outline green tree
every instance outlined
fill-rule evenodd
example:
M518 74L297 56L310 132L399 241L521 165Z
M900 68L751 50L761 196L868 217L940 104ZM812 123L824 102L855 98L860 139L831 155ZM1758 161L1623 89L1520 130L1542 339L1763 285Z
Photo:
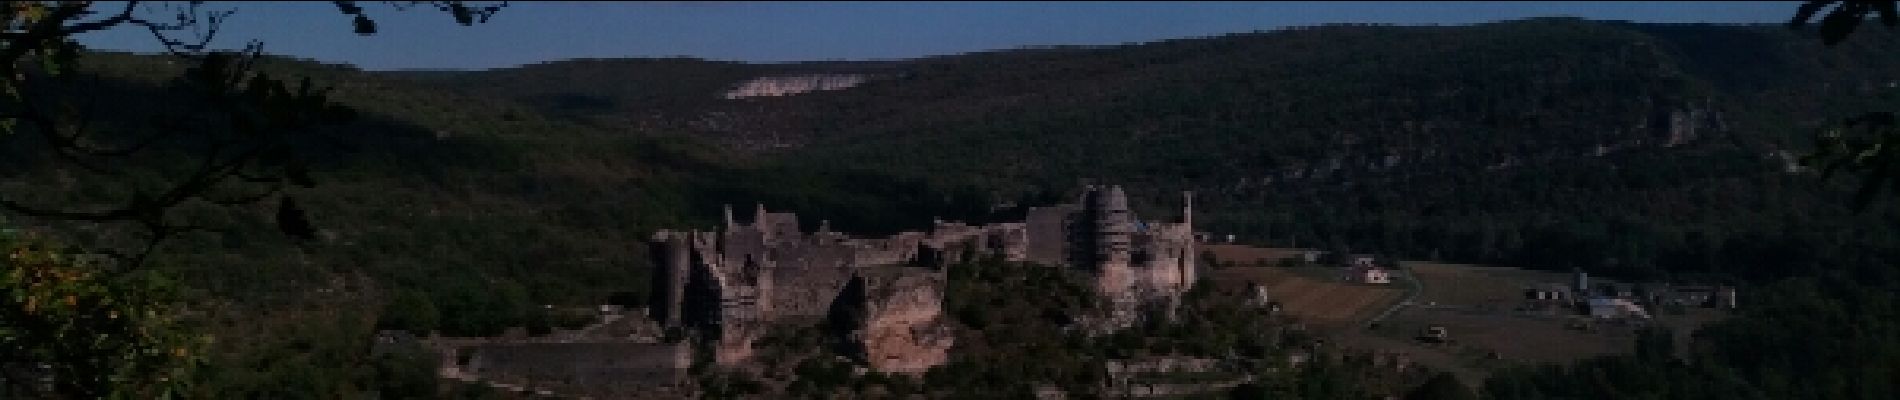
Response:
M1894 186L1900 186L1900 125L1896 125L1896 114L1892 111L1880 110L1849 117L1824 128L1815 137L1815 149L1800 159L1804 165L1822 168L1822 179L1827 179L1837 172L1846 172L1861 178L1861 185L1853 200L1856 209L1863 209L1879 195ZM1832 8L1819 22L1819 34L1826 45L1833 46L1843 41L1870 15L1878 15L1880 22L1890 29L1900 23L1900 15L1896 15L1896 2L1888 0L1876 1L1849 0L1845 1L1814 0L1802 4L1789 24L1791 28L1801 29L1823 10Z
M147 1L108 5L82 1L10 1L0 4L0 135L28 135L45 145L34 149L84 174L87 185L113 188L110 198L73 201L71 195L32 188L0 194L0 211L41 221L129 226L127 234L73 243L87 252L54 248L41 240L0 237L7 259L0 261L0 379L9 398L167 398L186 395L204 358L202 346L209 338L184 320L206 310L186 310L177 289L157 272L139 270L164 240L183 233L216 230L199 211L224 207L261 206L275 208L275 223L286 236L310 240L316 233L295 199L294 189L313 187L307 154L318 141L330 139L321 128L351 120L352 111L333 102L308 78L295 80L272 76L254 68L263 53L255 41L241 51L212 50L210 44L230 11L205 11L204 2L182 2L154 17ZM144 30L191 67L166 87L179 109L165 109L140 129L94 123L99 111L82 106L101 94L86 92L84 53L74 36L113 29ZM502 6L472 7L459 2L426 3L449 13L464 25L485 20ZM354 1L335 1L359 34L374 34L376 24ZM152 160L169 160L177 154L191 154L188 168L155 168Z
M1405 400L1477 400L1477 395L1454 376L1449 373L1442 372L1427 380L1424 384L1405 395Z
M437 398L437 357L416 345L380 354L373 361L373 367L376 375L375 384L379 397L385 399L424 399Z
M307 77L295 82L255 70L263 45L254 41L240 52L210 49L222 22L235 11L208 11L202 2L189 2L155 16L141 10L148 2L131 1L111 10L90 2L9 1L0 7L0 97L0 133L38 135L54 158L92 175L85 179L123 189L117 199L94 199L78 204L38 193L0 193L0 210L34 218L141 227L145 238L139 250L127 251L92 243L81 243L121 258L123 268L140 267L159 243L177 234L216 229L184 218L193 207L230 207L275 204L275 223L289 236L309 240L315 232L291 192L316 185L309 173L306 153L333 134L317 128L340 124L352 118L352 111L336 104ZM160 114L140 132L94 126L97 112L81 105L99 93L85 93L77 75L84 70L76 35L115 29L147 30L173 55L195 65L179 78L181 101L197 106ZM149 175L128 172L153 169L139 159L179 149L193 149L194 167L161 179L165 182L152 186ZM429 3L453 15L463 25L485 20L503 6L471 7L460 2ZM375 23L354 1L335 1L340 12L353 18L355 32L365 35L375 34Z
M205 360L203 348L210 337L198 334L182 320L176 286L152 274L108 278L88 263L86 255L62 251L55 244L9 232L0 233L0 307L0 395L34 398L101 398L124 399L163 398L181 395L193 381L193 371Z
M432 331L438 329L440 315L434 304L426 294L416 291L402 290L388 304L383 312L379 317L378 328L404 330L419 335L425 335Z

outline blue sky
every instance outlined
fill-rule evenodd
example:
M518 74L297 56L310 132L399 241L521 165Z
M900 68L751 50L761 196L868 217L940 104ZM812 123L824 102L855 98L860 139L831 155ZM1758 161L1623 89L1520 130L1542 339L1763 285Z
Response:
M328 2L210 2L206 10L235 10L213 45L234 49L253 39L265 43L265 51L377 70L426 68L484 69L571 58L654 57L682 56L754 62L903 58L1042 45L1107 45L1332 23L1464 24L1542 16L1563 16L1648 22L1776 23L1788 20L1799 1L1769 2L915 2L515 2L487 23L463 28L445 13L424 9L400 11L379 2L362 2L381 27L379 34L367 37L352 34L349 21ZM153 51L160 49L149 33L130 28L82 35L81 43L99 49ZM124 3L100 2L99 8L115 10Z

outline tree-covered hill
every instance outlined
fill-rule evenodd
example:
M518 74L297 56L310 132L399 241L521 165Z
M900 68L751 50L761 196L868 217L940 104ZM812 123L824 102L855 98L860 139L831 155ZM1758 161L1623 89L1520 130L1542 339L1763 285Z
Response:
M230 348L247 366L228 379L247 383L225 397L269 397L274 384L295 382L338 397L361 377L272 358L292 353L358 356L387 298L426 298L440 329L474 334L537 320L533 305L604 302L614 292L644 290L648 264L643 242L655 228L710 227L724 202L747 210L754 201L850 232L881 232L925 226L932 218L977 219L996 201L1055 198L1085 179L1121 183L1151 219L1171 216L1178 190L1196 190L1198 219L1205 229L1276 245L1339 248L1425 258L1640 275L1707 273L1766 279L1828 268L1885 278L1900 252L1894 205L1879 204L1861 215L1848 211L1846 185L1825 185L1790 164L1819 122L1890 104L1880 97L1900 80L1899 36L1876 28L1831 49L1779 26L1664 25L1537 18L1471 26L1330 26L1119 46L999 51L898 61L758 65L685 59L560 61L492 71L378 72L285 59L271 60L272 74L310 76L364 116L346 129L352 148L321 152L316 187L295 192L320 231L319 240L298 245L276 234L265 209L250 218L211 216L231 232L189 235L167 245L158 263L207 295L240 304L222 330L285 340ZM167 102L162 81L183 69L158 57L91 52L87 64L103 78L111 122L130 127ZM124 194L34 153L30 138L6 137L0 180L65 202ZM810 73L864 73L880 77L851 89L725 101L720 93L749 78ZM762 136L789 148L744 147ZM179 162L176 154L149 160L156 168ZM299 329L321 318L326 330Z
M179 214L214 231L184 234L163 243L147 268L175 275L188 289L220 340L209 398L352 397L377 381L351 369L368 361L367 344L390 299L423 299L432 315L420 319L449 335L493 335L505 327L551 323L539 304L600 304L612 298L644 299L648 269L645 242L654 229L710 228L726 202L746 210L759 201L776 210L799 210L812 226L827 218L840 230L887 231L927 226L930 214L963 219L982 211L977 197L917 181L861 172L835 173L742 165L719 149L670 134L631 135L552 115L518 100L454 91L338 66L271 57L260 68L273 76L310 77L317 84L334 88L334 98L356 110L359 118L330 132L338 139L298 149L311 158L314 188L290 190L318 231L315 240L300 243L282 235L272 221L273 207L239 208L234 213L200 204ZM0 136L0 186L15 201L80 208L126 201L135 189L153 190L196 165L197 144L167 142L118 163L130 174L94 174L51 156L36 135ZM187 64L164 57L107 53L82 54L87 66L72 92L55 94L91 111L90 122L109 137L141 134L155 115L178 112L186 97L169 83ZM76 245L94 245L107 238L140 233L137 227L38 220L8 215L9 226L50 228Z
M1781 26L1630 23L1543 18L1465 26L1327 26L1118 46L999 51L880 63L892 78L846 90L764 99L720 100L714 95L740 80L786 72L783 68L680 60L559 62L457 76L466 87L504 87L522 76L539 76L533 89L512 96L549 108L548 98L579 94L630 107L583 114L592 121L671 115L666 132L722 142L734 136L767 136L798 147L761 155L742 145L732 149L787 168L872 170L905 178L999 190L999 198L1069 190L1081 179L1121 182L1162 213L1180 189L1199 191L1207 228L1279 245L1343 247L1417 257L1645 274L1667 271L1712 272L1767 277L1890 251L1894 230L1886 208L1855 216L1843 206L1846 193L1791 170L1819 123L1885 104L1878 96L1900 76L1895 34L1872 30L1833 49ZM646 76L623 85L549 78L613 76L615 70ZM731 121L721 129L702 129L690 122L712 119ZM678 96L653 105L655 92Z

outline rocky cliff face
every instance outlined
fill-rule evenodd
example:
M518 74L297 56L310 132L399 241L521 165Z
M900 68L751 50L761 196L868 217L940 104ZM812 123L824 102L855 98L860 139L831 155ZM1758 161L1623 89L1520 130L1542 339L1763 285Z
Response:
M746 81L725 93L723 98L734 99L757 97L787 96L815 91L844 89L859 85L867 80L867 76L856 74L814 74L804 75L761 77Z
M948 352L955 342L954 333L941 311L945 276L934 272L880 277L874 275L855 278L840 298L839 317L843 320L852 352L863 359L871 368L879 372L918 375L948 360Z

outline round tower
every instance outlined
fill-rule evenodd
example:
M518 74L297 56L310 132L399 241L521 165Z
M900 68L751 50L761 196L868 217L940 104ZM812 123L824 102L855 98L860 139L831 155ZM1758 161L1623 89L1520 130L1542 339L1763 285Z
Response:
M1129 265L1134 223L1125 194L1119 186L1110 186L1105 192L1095 197L1096 218L1095 222L1098 263L1099 269L1125 268Z

